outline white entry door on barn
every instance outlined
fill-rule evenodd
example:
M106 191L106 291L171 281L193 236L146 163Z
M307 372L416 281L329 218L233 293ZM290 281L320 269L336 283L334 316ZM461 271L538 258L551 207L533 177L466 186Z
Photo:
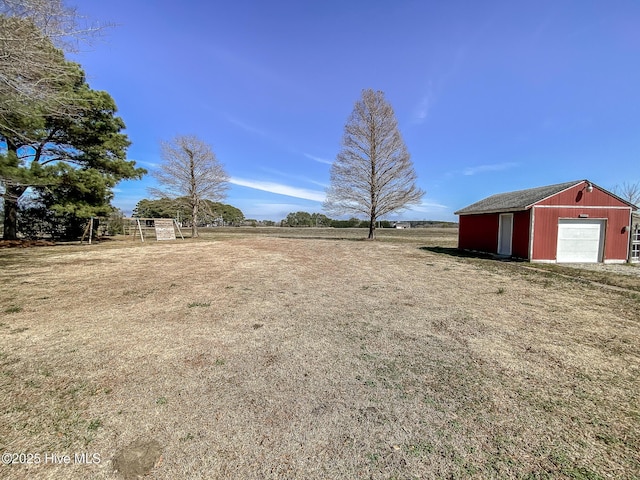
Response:
M501 214L499 217L499 223L498 246L497 253L501 255L509 256L512 255L513 220L513 214L509 213L510 214Z
M605 227L605 221L593 219L559 219L558 224L557 255L556 260L560 263L596 263L602 261L603 243Z

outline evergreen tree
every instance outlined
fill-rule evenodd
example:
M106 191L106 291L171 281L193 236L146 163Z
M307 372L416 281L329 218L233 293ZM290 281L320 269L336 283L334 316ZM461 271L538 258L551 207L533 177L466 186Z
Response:
M146 171L135 167L135 162L126 160L126 150L130 143L126 135L122 131L125 127L124 122L116 114L116 105L108 92L92 90L86 82L84 74L79 65L61 59L68 73L57 87L60 98L73 101L66 109L74 115L51 115L35 104L27 110L18 111L8 116L0 126L0 182L4 188L4 239L17 239L17 218L19 201L28 190L47 209L51 209L61 220L79 220L109 213L113 187L121 180L140 178Z

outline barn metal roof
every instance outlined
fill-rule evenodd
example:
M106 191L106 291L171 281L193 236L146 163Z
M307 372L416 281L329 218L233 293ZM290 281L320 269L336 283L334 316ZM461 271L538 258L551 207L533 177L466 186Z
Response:
M498 194L486 198L455 212L456 215L518 211L525 210L548 197L556 194L587 180L574 181L534 188Z

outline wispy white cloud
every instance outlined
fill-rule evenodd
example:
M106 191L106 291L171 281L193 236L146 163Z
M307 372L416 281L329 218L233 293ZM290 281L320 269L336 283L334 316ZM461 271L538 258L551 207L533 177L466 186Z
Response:
M411 206L409 210L417 212L431 212L435 209L445 209L449 208L448 206L438 203L434 201L422 201L419 205Z
M328 184L311 179L310 179L305 176L290 174L292 173L285 172L275 169L266 167L262 167L261 170L272 174L286 178L295 180L297 182L302 182L319 186L324 189L328 188Z
M468 176L477 175L475 174L496 171L501 171L517 167L520 163L510 162L502 162L504 163L493 164L489 164L481 165L473 167L469 167L463 170L463 175Z
M284 149L289 152L297 155L301 154L305 157L316 162L328 165L334 164L332 160L303 152L293 147L286 141L275 134L265 129L248 123L230 115L227 115L226 118L228 122L247 132L260 137Z
M271 131L263 127L252 124L233 116L227 114L226 118L229 123L255 136L259 137L285 151L298 154L299 152L292 148L289 141L279 133Z
M388 216L387 220L419 220L424 219L433 220L451 217L450 216L450 207L440 203L436 200L430 199L426 199L418 205L414 205Z
M154 162L145 161L141 160L135 160L136 164L138 165L142 165L142 166L151 168L156 169L160 167L160 163Z
M299 87L291 81L288 77L273 69L264 66L263 63L256 60L247 55L216 46L209 46L207 49L207 54L224 64L225 69L230 75L234 75L242 79L253 79L290 91L298 91Z
M417 124L421 124L426 120L429 114L435 100L435 94L432 82L429 82L426 93L422 97L419 101L414 110L413 122Z
M302 154L307 158L319 163L330 165L334 162L331 160L319 157L306 153Z
M442 67L432 70L418 100L414 106L411 121L413 124L418 125L424 123L430 116L434 107L442 93L447 90L447 88L452 79L456 77L461 69L464 65L468 54L468 47L465 45L460 45L451 50L448 55L449 59L447 62L442 62Z
M325 192L314 190L295 187L274 182L261 181L232 177L229 181L229 183L236 185L254 189L287 196L309 200L321 202L325 201Z
M244 122L233 117L227 116L227 120L234 125L246 131L271 140L272 136L267 131Z
M316 185L325 189L329 188L330 185L326 183L316 181L312 180L305 180L308 182L314 185Z
M425 218L430 215L434 215L440 218L445 210L449 208L445 205L439 203L433 200L425 200L417 205L408 206L408 207L398 212L394 215L391 215L391 218L397 218L417 220L420 217Z

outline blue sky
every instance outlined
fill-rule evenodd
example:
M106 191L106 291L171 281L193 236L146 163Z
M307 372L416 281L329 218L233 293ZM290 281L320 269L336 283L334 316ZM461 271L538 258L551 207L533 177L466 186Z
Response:
M382 90L393 107L425 195L422 204L389 219L456 220L453 211L495 193L586 178L605 188L640 179L640 3L636 0L596 1L578 0L522 2L506 1L303 1L169 1L112 0L79 4L79 12L92 20L117 24L104 33L103 38L74 57L85 68L91 88L108 91L116 101L132 144L127 155L139 165L152 171L160 163L159 142L181 134L194 134L210 144L232 179L226 202L240 208L248 218L279 220L292 211L320 212L332 162L338 152L346 120L364 88ZM113 204L128 213L155 183L149 174L142 181L119 183Z

